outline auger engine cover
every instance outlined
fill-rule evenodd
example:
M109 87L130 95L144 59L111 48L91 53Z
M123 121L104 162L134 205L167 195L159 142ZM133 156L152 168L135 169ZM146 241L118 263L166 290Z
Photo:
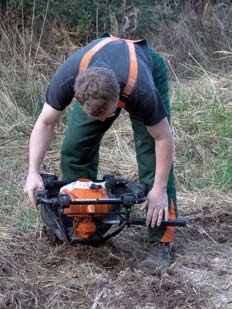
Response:
M64 209L64 215L73 218L73 226L75 233L75 235L81 238L87 238L91 237L96 230L96 224L94 220L97 217L101 217L106 216L109 211L109 204L80 204L76 205L71 203L70 206ZM60 190L60 194L69 194L71 201L76 201L80 199L82 200L87 199L89 200L106 199L109 197L105 189L103 184L94 184L91 180L87 179L81 179L64 186Z

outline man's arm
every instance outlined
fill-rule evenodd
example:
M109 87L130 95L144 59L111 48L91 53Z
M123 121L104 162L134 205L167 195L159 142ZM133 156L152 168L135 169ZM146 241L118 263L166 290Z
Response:
M52 138L53 130L61 115L61 111L56 110L46 103L45 104L40 115L37 120L31 134L29 146L29 168L26 183L24 187L24 191L28 194L30 200L35 206L34 195L34 189L38 187L43 187L43 183L42 179L40 175L40 167L50 143Z
M147 199L144 203L141 209L142 210L148 207L146 223L148 226L150 223L153 228L155 225L159 226L164 216L167 221L169 213L168 208L167 184L173 157L174 147L172 132L166 117L157 124L152 126L148 126L147 129L151 136L154 138L156 147L155 149L156 157L156 168L155 175L154 184L151 190L148 194Z

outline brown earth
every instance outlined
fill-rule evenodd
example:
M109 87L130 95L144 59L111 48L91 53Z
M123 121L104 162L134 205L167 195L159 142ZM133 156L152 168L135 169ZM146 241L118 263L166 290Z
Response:
M184 228L178 228L175 237L175 248L173 262L170 268L162 271L158 269L151 273L141 270L140 263L147 255L152 248L146 241L146 227L130 227L111 240L100 246L96 247L81 245L70 246L64 245L52 246L45 237L36 239L35 232L27 232L5 227L0 228L0 308L156 308L160 309L167 308L202 308L227 309L232 308L232 289L231 234L232 230L231 199L217 195L211 196L206 193L204 197L191 194L184 194L178 197L182 216L188 218L188 226Z

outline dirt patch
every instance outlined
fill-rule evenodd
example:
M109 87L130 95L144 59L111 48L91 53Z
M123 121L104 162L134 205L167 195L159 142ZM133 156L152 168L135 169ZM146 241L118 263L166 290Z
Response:
M63 245L55 247L50 245L46 238L36 239L34 232L13 231L12 228L0 228L0 308L156 308L160 309L167 308L211 308L220 309L231 308L232 304L231 284L232 276L231 253L231 242L232 222L229 207L224 208L223 212L218 210L219 203L215 201L203 214L201 206L196 213L191 210L191 204L187 212L180 215L189 218L189 227L177 229L175 237L175 248L173 264L166 270L156 270L152 273L146 273L140 268L140 263L153 248L146 241L146 229L142 227L130 227L113 239L100 246L95 247L82 245L69 246ZM208 203L202 202L204 206Z

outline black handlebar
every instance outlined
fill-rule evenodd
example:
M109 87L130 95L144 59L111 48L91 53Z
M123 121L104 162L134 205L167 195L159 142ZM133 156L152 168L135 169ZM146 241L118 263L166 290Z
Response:
M35 190L35 199L38 204L44 204L63 209L71 206L69 205L92 204L119 204L126 208L131 208L132 205L143 203L147 198L137 198L131 194L124 194L119 198L97 199L76 199L72 200L68 194L59 194L57 197L49 198L46 197L46 190ZM184 219L170 219L167 221L163 220L161 223L161 226L180 226L185 227L188 221ZM139 225L146 225L146 218L129 218L128 224ZM77 213L80 214L84 214L93 215L97 213ZM107 211L105 214L106 215L110 214Z
M141 198L137 198L132 194L124 194L119 198L96 199L71 199L69 195L67 194L60 194L56 197L52 197L48 198L46 196L46 191L44 190L40 190L36 189L34 193L35 195L35 199L37 204L47 204L55 207L66 208L70 206L70 205L91 204L120 204L124 206L125 207L130 207L134 205L134 204L138 204L143 203L146 199L145 197Z

